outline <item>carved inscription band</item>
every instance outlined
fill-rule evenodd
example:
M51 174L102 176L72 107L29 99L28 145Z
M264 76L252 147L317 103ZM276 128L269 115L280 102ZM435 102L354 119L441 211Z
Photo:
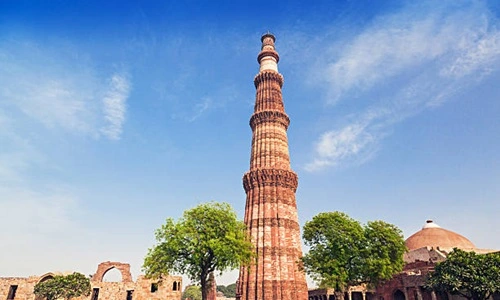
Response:
M289 190L292 193L286 193L286 191L281 194L283 196L278 199L277 197L259 197L259 191L255 190L254 190L251 197L248 199L251 200L252 205L273 204L277 203L287 205L291 207L291 209L296 209L296 203L295 196L293 191Z
M267 122L272 122L277 123L282 125L287 129L290 123L289 117L283 112L274 110L270 110L268 111L263 111L255 113L252 115L249 122L252 129L253 130L255 129L256 125L261 124Z
M251 189L255 187L268 186L280 186L293 189L294 193L296 191L298 184L298 176L294 172L286 170L272 169L258 169L245 173L243 179L243 183L245 191L249 191Z
M296 256L301 254L296 248L292 248L288 247L289 248L275 247L258 247L257 250L268 254L281 256L285 255L292 256Z
M254 219L250 220L250 228L258 227L263 226L279 227L283 227L285 228L299 231L300 227L299 223L293 220L288 219L284 218L260 218L258 219Z
M256 88L258 87L260 83L266 80L272 80L278 82L280 89L283 86L284 80L283 76L281 74L274 71L263 71L256 75L254 79L254 84Z

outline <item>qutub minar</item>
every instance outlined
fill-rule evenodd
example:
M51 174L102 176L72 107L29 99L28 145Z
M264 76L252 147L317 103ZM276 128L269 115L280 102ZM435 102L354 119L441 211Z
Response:
M275 36L268 33L261 36L262 48L257 58L260 65L260 72L255 76L256 98L254 112L250 119L250 125L253 133L250 166L250 170L243 176L243 184L246 194L245 222L255 247L257 263L240 269L237 291L237 299L246 300L277 300L308 300L308 294L305 274L299 269L299 263L302 253L295 195L298 184L298 176L291 170L287 136L287 129L290 122L284 108L281 89L284 80L278 69L279 56L274 47Z

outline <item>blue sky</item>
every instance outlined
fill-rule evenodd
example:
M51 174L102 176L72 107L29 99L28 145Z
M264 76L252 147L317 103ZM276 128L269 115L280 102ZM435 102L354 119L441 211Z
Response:
M26 1L3 0L0 4L0 198L1 276L26 276L54 270L76 270L92 274L100 261L111 260L129 262L137 275L148 247L154 244L154 231L169 217L178 218L184 210L210 200L229 202L242 217L245 200L241 177L249 167L251 131L248 125L255 95L252 79L258 71L257 56L260 49L260 35L270 29L277 37L276 46L281 58L279 68L285 79L283 97L291 122L288 133L292 166L299 176L297 198L301 225L319 212L340 210L363 222L380 219L398 225L407 237L421 228L427 218L467 237L478 247L500 249L500 84L500 4L495 1L311 1L128 1ZM220 278L220 283L231 283L236 277L234 272Z

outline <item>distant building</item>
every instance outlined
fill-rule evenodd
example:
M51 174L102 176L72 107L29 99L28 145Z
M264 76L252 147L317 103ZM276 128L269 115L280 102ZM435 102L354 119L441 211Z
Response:
M134 282L130 272L130 265L124 263L107 261L99 264L96 272L91 279L91 294L85 297L73 298L76 300L115 300L119 299L128 300L180 300L182 295L182 276L168 276L163 279L161 283L141 276ZM0 299L15 300L43 300L36 297L33 292L36 284L50 279L57 275L68 275L58 272L50 272L40 276L20 277L6 277L0 278ZM119 282L104 282L103 278L106 273L113 269L117 269L122 274L122 280Z
M465 251L473 251L479 254L484 254L497 251L489 249L478 249L470 240L459 234L449 230L442 228L431 220L427 220L421 230L415 233L405 240L405 244L408 249L403 258L405 263L403 271L397 274L390 280L379 286L374 290L368 290L362 286L356 287L351 287L344 296L344 300L444 300L465 299L462 297L448 294L429 291L423 288L428 273L432 271L437 262L444 261L453 248L458 248ZM308 292L309 300L335 300L335 294L333 289L315 289ZM494 300L500 299L496 294Z
M469 240L465 237L452 231L442 228L431 220L427 220L421 230L415 233L406 239L405 243L408 249L404 256L405 266L403 271L395 276L390 280L377 288L377 294L381 300L440 300L463 299L462 297L430 291L423 288L428 273L432 271L437 262L444 261L453 248L458 248L465 251L473 251L479 254L484 254L496 251L489 249L479 249Z

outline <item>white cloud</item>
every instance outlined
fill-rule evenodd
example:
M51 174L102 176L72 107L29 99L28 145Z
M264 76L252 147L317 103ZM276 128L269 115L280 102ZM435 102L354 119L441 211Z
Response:
M443 68L440 74L444 77L453 77L457 78L468 75L472 72L478 71L488 73L492 70L488 67L496 62L500 53L500 32L481 32L475 39L473 35L468 41L463 41L463 52L456 56L451 64Z
M175 104L181 104L178 109L173 104L168 108L174 111L171 115L171 119L179 119L188 122L194 122L204 115L207 115L215 110L224 109L228 103L235 101L239 98L239 93L237 87L230 85L223 86L224 87L210 91L210 94L201 96L193 96L192 99L185 99L182 102L178 101L178 94L171 94L167 97L165 97L165 101L172 102L178 102ZM179 89L175 92L179 93Z
M200 102L196 104L194 108L191 116L187 119L189 121L187 122L192 122L199 118L202 114L212 107L212 99L208 97L203 97Z
M327 93L326 103L332 104L342 101L359 101L354 114L340 126L324 131L316 141L312 160L304 167L310 171L315 171L329 167L337 167L342 164L365 162L372 157L381 141L395 124L428 108L440 105L474 85L480 84L486 76L500 70L500 32L498 28L499 22L491 16L481 3L469 3L466 8L455 9L452 4L444 2L436 7L432 1L429 8L424 5L411 6L395 14L380 17L358 35L343 42L345 46L338 44L322 45L326 49L340 47L339 55L331 57L321 57L313 72L319 72Z
M129 95L130 87L130 81L124 73L116 73L111 76L109 85L103 84L108 74L98 74L89 61L81 59L80 55L53 47L53 48L44 47L25 41L7 40L0 44L0 63L3 67L0 71L0 111L7 115L18 115L17 126L39 121L45 128L52 130L62 129L67 132L90 135L98 138L101 134L110 139L119 139L125 119L126 111L126 101Z
M413 7L393 15L383 16L375 20L373 24L352 39L333 46L341 49L337 56L323 58L327 63L322 72L324 81L329 85L328 101L331 105L344 98L349 97L350 93L362 91L370 88L379 83L383 83L390 78L426 63L445 64L444 68L451 68L448 73L460 74L474 69L479 63L484 62L498 55L498 34L489 25L490 20L484 16L483 7L471 5L468 10L450 11L445 7L424 10L420 12L421 7Z
M317 171L329 167L336 167L339 163L348 161L355 164L361 163L371 158L377 152L377 142L384 134L383 130L372 125L382 113L371 111L362 118L339 129L328 131L322 134L316 143L315 148L316 157L304 167L308 171Z
M24 41L3 39L0 44L0 128L0 210L4 213L0 221L0 227L6 229L0 232L0 239L8 242L0 245L0 253L6 254L0 258L0 265L4 266L5 275L23 274L28 275L46 270L46 262L50 262L51 267L74 265L74 253L87 254L86 250L95 239L80 221L88 213L80 206L79 197L57 177L68 173L60 172L61 162L57 156L58 143L66 141L67 135L77 138L84 136L119 139L126 114L126 101L129 95L130 81L124 73L112 73L108 86L106 79L110 73L99 73L82 55L64 50L61 45L43 46ZM26 262L23 266L11 262L20 257ZM78 258L80 263L85 258Z
M3 100L0 109L17 109L26 116L41 123L47 127L60 127L72 131L85 132L89 130L86 119L90 108L86 102L89 96L86 87L80 89L74 85L80 78L71 79L62 74L46 74L35 66L26 65L22 65L22 58L9 61L0 61L6 67L0 74L0 95Z
M116 74L111 78L110 87L103 100L104 110L104 115L107 125L100 130L104 135L111 139L115 140L119 139L122 132L122 126L125 121L126 111L126 101L129 96L130 90L130 83L126 76L118 74Z

